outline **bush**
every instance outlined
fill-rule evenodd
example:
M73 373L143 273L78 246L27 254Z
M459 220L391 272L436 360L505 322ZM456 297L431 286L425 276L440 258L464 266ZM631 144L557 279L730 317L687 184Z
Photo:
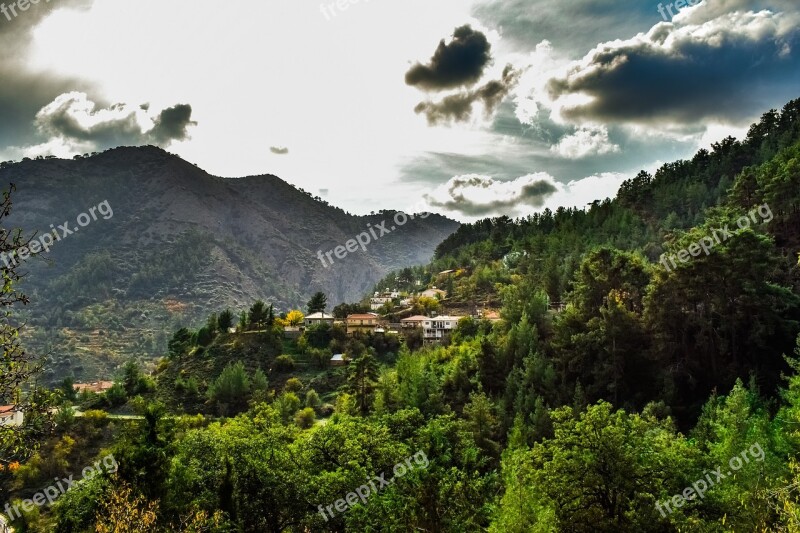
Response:
M301 403L298 397L294 393L285 393L278 397L276 404L280 413L281 418L284 423L289 423L294 415L295 415L300 408Z
M210 345L213 341L214 337L214 332L207 327L204 327L197 331L197 344L202 347L206 347Z
M236 363L228 365L208 389L207 395L210 400L216 402L223 414L227 414L229 409L236 411L243 409L249 396L251 388L250 380L244 367L243 363L240 361Z
M120 383L116 383L103 394L108 404L112 407L116 407L122 405L126 402L128 397L125 389Z
M277 372L292 372L295 368L295 362L291 355L281 355L275 359L274 364L274 370Z
M301 380L295 377L291 377L285 384L284 389L288 392L300 392L303 388L303 384Z
M307 429L313 426L316 418L315 413L313 409L308 407L297 412L295 416L295 422L297 426L303 429Z
M314 389L310 389L306 394L305 403L305 407L311 408L315 410L319 408L321 404L321 400L320 400L319 396Z
M56 413L54 419L57 427L66 432L73 426L75 418L75 411L69 404L62 404Z
M94 427L99 428L105 426L108 420L108 415L105 411L92 409L94 410L89 410L84 413L83 418Z
M320 323L312 326L307 329L304 334L304 337L310 347L318 349L324 349L328 347L332 339L331 330L331 325L324 323Z

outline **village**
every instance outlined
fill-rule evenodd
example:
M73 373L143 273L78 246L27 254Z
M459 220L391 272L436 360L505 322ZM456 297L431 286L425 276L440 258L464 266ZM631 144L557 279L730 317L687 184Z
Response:
M473 308L472 312L456 314L450 309L443 305L447 295L446 291L434 287L412 295L406 295L396 290L387 290L375 293L364 304L364 308L369 307L369 311L346 314L344 318L323 312L316 312L305 316L301 325L284 325L284 335L288 338L299 338L305 330L324 324L332 328L339 327L344 329L348 337L355 337L367 335L379 335L394 336L404 342L413 337L421 340L423 345L440 344L447 342L461 320L467 318L496 322L502 320L498 311ZM346 354L333 354L330 362L332 366L342 366L349 362ZM415 311L426 310L426 314L414 313ZM447 310L444 314L438 314L441 309Z

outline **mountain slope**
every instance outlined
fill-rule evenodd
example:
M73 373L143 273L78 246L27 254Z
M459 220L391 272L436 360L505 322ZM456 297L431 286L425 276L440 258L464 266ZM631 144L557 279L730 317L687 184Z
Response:
M272 175L229 179L212 176L184 160L155 147L121 148L73 160L48 159L1 165L0 183L15 183L14 208L6 226L45 233L68 222L72 232L53 244L46 261L28 258L23 267L29 272L23 287L33 299L28 314L34 347L64 361L71 355L111 353L106 363L79 356L86 368L70 368L80 375L102 374L123 355L157 354L164 346L166 333L174 324L194 321L226 306L236 309L248 307L255 299L263 299L284 310L302 305L317 290L327 293L331 304L358 300L390 270L429 261L437 244L458 228L459 223L437 215L412 220L362 250L352 252L326 269L316 255L332 249L394 214L356 217L308 195ZM95 220L81 219L84 227L77 225L79 215L95 207Z

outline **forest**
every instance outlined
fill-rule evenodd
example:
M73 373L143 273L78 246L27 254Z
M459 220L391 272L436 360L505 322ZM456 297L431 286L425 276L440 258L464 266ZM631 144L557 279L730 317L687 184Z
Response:
M726 139L686 160L666 164L652 175L643 171L623 184L617 196L581 209L548 210L523 219L495 218L464 225L438 246L432 263L391 273L376 288L446 287L441 307L499 307L501 321L462 318L452 336L439 346L399 342L377 335L347 335L337 326L312 326L297 339L284 338L284 328L303 319L259 301L241 312L221 309L204 323L175 330L152 377L132 362L122 368L113 388L101 395L75 394L69 379L59 390L29 390L32 413L22 447L5 445L0 456L0 485L6 501L24 511L13 523L17 531L96 532L289 532L322 531L657 532L800 531L800 99L765 114L743 140ZM117 468L103 468L47 505L34 504L56 477L78 472L111 456ZM349 355L350 365L332 368L326 362L336 352ZM328 309L324 294L308 302L307 314ZM354 302L337 310L337 317L362 308ZM4 295L16 290L19 280L10 277Z

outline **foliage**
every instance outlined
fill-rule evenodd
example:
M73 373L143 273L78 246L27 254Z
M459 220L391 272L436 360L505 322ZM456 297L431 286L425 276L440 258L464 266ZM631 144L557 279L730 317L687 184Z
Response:
M312 314L325 311L327 307L327 296L322 292L316 292L308 302L306 308L307 310L307 314Z
M292 372L295 368L295 362L292 356L288 355L281 355L275 359L273 368L277 372Z
M207 395L210 400L216 402L220 410L224 413L233 413L237 412L245 407L251 390L251 383L243 364L240 361L235 364L228 365L209 388Z

